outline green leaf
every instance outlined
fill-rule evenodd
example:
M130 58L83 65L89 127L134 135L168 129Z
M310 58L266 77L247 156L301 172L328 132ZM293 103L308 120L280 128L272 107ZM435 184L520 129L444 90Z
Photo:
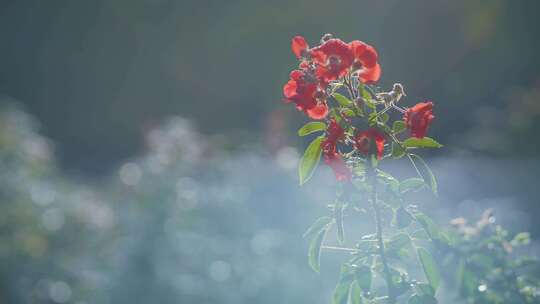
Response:
M433 296L425 294L421 295L415 294L408 299L407 303L410 304L436 304L439 302Z
M344 204L341 200L337 200L334 206L334 216L337 228L337 238L340 245L344 242L344 236L343 215Z
M334 291L332 300L332 304L347 304L349 297L349 290L354 279L354 275L350 266L346 264L342 264L339 281Z
M365 84L360 83L358 87L358 90L367 107L368 107L374 110L376 109L376 105L374 104L372 100L372 96L368 89L363 85Z
M403 194L409 191L417 191L422 189L426 185L425 181L421 178L408 178L410 179L403 180L400 184L399 188L399 192Z
M396 159L398 159L405 155L406 151L399 143L393 142L392 143L392 152L391 156Z
M352 117L356 116L356 114L352 109L346 108L342 110L342 114L343 114L348 117Z
M435 296L435 292L430 284L422 283L417 283L415 286L416 292L421 295L426 294L431 296Z
M348 304L362 304L362 296L361 294L362 292L357 281L353 281L351 284L350 288L349 299Z
M333 96L340 105L344 107L348 107L354 104L353 103L349 98L348 98L343 95L338 93L334 93Z
M412 215L402 207L400 207L396 210L395 217L395 224L398 228L403 229L409 226L413 219Z
M369 292L371 288L372 280L372 275L371 268L368 266L364 265L360 265L355 268L355 273L354 271L355 279L360 289L364 291L365 292Z
M440 283L440 275L436 264L432 256L425 248L419 247L417 249L418 257L423 269L427 279L435 293L438 288Z
M406 130L406 126L405 122L400 120L395 120L393 124L392 129L395 134L398 134Z
M310 239L320 232L321 230L325 229L328 224L332 223L333 219L331 217L325 216L316 220L308 229L303 235L303 238L308 238Z
M326 128L327 127L325 123L323 122L310 122L306 124L298 130L298 135L301 136L305 136L315 132L322 131L324 131Z
M397 193L397 192L399 188L399 181L390 174L386 172L381 170L377 170L377 176L379 181L384 184L388 185L392 191Z
M317 166L320 160L322 152L321 148L321 144L324 139L324 136L319 136L312 141L309 145L305 151L303 156L300 162L299 171L299 177L301 185L308 181L312 177L313 173Z
M420 138L411 137L411 138L406 139L403 143L403 145L407 148L439 148L444 146L442 145L433 139L428 137Z
M379 116L380 120L383 124L386 124L388 121L390 117L388 113L383 113L383 114Z
M441 234L438 228L433 222L430 217L422 213L419 213L414 215L414 217L420 224L428 235L430 239L435 240L441 240Z
M425 161L419 156L415 154L409 154L414 165L414 163L413 158L417 160L421 165L422 163L422 168L417 168L419 169L423 179L431 188L434 195L438 195L438 187L436 179L433 173Z
M314 271L318 273L320 270L320 258L321 248L327 233L329 226L328 224L324 229L320 230L311 241L310 244L308 254L308 261L310 266Z
M407 234L403 233L399 233L391 238L389 241L387 241L385 245L386 249L389 253L396 253L406 246L410 244L411 244L411 242L410 238Z

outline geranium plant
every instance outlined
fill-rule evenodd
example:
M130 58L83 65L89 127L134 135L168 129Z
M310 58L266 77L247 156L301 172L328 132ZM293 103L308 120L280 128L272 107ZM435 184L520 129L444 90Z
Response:
M332 303L435 303L442 276L436 261L443 251L456 254L463 251L447 249L466 243L457 231L450 234L439 229L430 218L409 201L412 192L428 189L437 197L437 181L428 165L418 153L421 149L442 148L441 144L426 135L435 118L432 101L423 101L409 106L405 101L406 94L403 85L396 83L388 91L376 86L382 72L377 51L373 46L358 40L347 43L326 33L317 45L311 47L302 36L292 38L292 51L299 61L298 68L290 72L290 78L283 88L284 102L293 104L312 120L298 130L300 136L319 134L309 144L299 164L299 184L304 184L311 178L321 159L331 168L337 181L336 198L329 206L329 214L318 219L303 235L310 241L308 257L309 264L316 272L320 272L320 256L322 251L333 250L346 253L350 258L341 265L339 281L334 291ZM344 222L358 213L362 216L370 213L375 229L353 237L354 243L346 241ZM400 180L381 169L380 163L388 158L405 159L411 164L411 178ZM329 231L336 231L337 244L327 244ZM408 269L422 268L423 274ZM465 268L464 257L457 257ZM472 292L461 294L467 297Z

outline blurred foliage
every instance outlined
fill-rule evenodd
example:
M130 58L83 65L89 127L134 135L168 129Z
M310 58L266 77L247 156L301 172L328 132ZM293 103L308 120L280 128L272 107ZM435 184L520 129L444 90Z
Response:
M500 304L509 303L538 303L540 299L540 261L529 254L530 250L522 250L524 246L529 245L530 241L529 234L525 232L511 234L495 222L495 217L492 210L488 209L477 222L469 224L465 218L455 218L451 223L455 226L448 232L449 244L440 244L439 249L443 268L446 272L450 286L456 290L458 295L463 298L469 303L481 304L486 303Z
M253 148L238 147L239 152L231 154L222 148L225 144L222 138L211 139L198 133L186 119L173 118L149 132L147 138L148 152L141 157L126 162L113 174L99 182L72 179L57 170L52 143L35 131L40 127L31 117L14 106L0 112L0 204L0 303L164 303L193 302L204 303L275 302L325 303L332 293L330 288L340 275L333 271L342 259L331 255L323 257L320 276L314 276L305 260L307 245L300 241L303 230L318 211L331 201L333 194L322 191L322 185L333 179L332 173L322 170L300 191L297 185L296 166L299 156L291 147L280 149L274 158L267 158ZM367 221L348 227L351 231L373 231L373 223ZM481 245L473 235L463 239L463 248ZM478 283L486 282L488 294L493 283L479 271ZM508 242L525 242L524 234ZM527 281L520 279L519 286L527 290ZM471 297L485 295L472 292Z
M68 180L56 170L53 148L47 140L35 132L36 123L25 112L12 108L0 113L0 176L1 180L0 253L0 302L5 303L219 303L256 302L261 303L290 302L315 302L319 295L308 291L319 283L320 278L308 279L308 267L303 261L302 246L296 245L301 234L302 220L297 220L295 214L301 214L297 202L303 194L293 191L296 184L275 174L280 169L251 155L244 155L227 162L223 161L223 149L215 147L195 132L187 121L177 118L172 119L162 127L151 132L148 138L149 152L143 157L124 164L115 175L103 180L102 184ZM262 185L253 175L269 174L267 185ZM272 196L263 194L279 188Z

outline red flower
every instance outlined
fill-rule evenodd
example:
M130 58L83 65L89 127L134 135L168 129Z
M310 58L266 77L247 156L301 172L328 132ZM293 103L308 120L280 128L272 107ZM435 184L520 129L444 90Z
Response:
M338 141L342 139L344 135L344 130L341 126L335 119L336 118L332 118L328 126L327 131L327 140L331 142L335 145Z
M337 123L335 119L331 119L329 125L327 129L327 137L321 144L322 151L324 160L327 165L331 167L338 181L350 181L352 177L351 171L346 165L341 156L337 151L337 144L339 140L343 139L344 133L344 129Z
M349 44L352 51L354 58L353 68L359 69L359 73L358 71L360 81L364 83L373 83L378 81L380 77L381 73L381 69L378 60L378 54L375 48L361 41L355 40Z
M313 49L312 50L312 56L314 61L317 65L316 73L319 79L325 83L339 78L345 75L348 69L353 64L353 54L348 44L339 39L329 39L321 45Z
M316 81L315 77L302 70L295 70L290 73L290 80L283 86L283 91L285 98L285 103L294 102L298 110L304 111L311 119L321 119L325 118L328 112L328 107L324 99L324 95L318 88L318 84Z
M363 154L367 155L373 151L376 150L378 160L382 158L384 151L385 136L381 132L373 128L367 130L359 133L355 136L354 140L354 144L357 150ZM375 143L375 146L372 144Z
M427 132L427 130L432 121L435 117L432 112L433 104L432 102L421 102L410 108L405 112L404 116L404 120L407 126L410 130L412 136L418 138L423 138Z
M300 36L296 36L292 39L292 43L291 47L294 54L295 54L297 58L306 57L309 47L304 37Z
M352 177L352 175L351 170L347 167L340 154L339 154L335 152L334 153L330 153L326 154L323 155L325 163L329 166L330 166L334 173L338 181L350 181Z

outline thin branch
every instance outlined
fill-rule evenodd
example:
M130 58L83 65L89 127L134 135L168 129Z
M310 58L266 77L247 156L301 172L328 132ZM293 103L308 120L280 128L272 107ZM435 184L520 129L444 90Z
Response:
M384 275L388 290L388 302L386 303L392 304L396 303L396 298L394 290L394 286L392 282L392 278L390 270L387 261L385 250L383 237L382 222L381 214L378 202L377 201L377 182L375 172L375 170L371 164L368 167L369 172L373 186L372 200L371 200L373 211L374 209L376 224L376 234L378 243L378 247L379 253L383 267Z
M324 249L340 251L350 252L354 252L355 253L359 251L359 250L352 248L339 247L333 246L323 246L320 248Z

